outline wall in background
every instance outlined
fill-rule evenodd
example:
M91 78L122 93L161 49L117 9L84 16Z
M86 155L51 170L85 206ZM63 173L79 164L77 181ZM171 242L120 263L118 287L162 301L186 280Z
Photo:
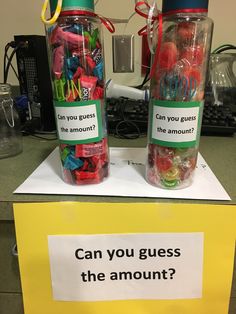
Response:
M18 1L12 0L8 0L1 3L1 12L0 27L1 31L0 48L0 81L3 82L3 60L4 48L7 42L13 40L14 35L39 34L44 34L44 27L40 19L40 14L43 0L22 0ZM138 85L142 82L141 71L141 38L137 35L137 31L145 24L145 20L139 16L135 15L130 19L129 24L116 24L116 35L127 34L135 34L135 40L134 44L135 48L135 69L134 73L117 74L113 73L112 66L112 35L104 28L105 45L106 77L111 78L117 83L132 86ZM214 30L212 48L213 49L224 43L231 43L236 45L236 24L235 20L236 4L235 0L227 0L226 4L220 0L210 0L209 15L214 21L215 26ZM134 0L99 0L96 8L96 12L110 18L127 19L131 16L134 11ZM10 70L8 83L17 85L17 80L13 72ZM162 1L157 1L158 5Z

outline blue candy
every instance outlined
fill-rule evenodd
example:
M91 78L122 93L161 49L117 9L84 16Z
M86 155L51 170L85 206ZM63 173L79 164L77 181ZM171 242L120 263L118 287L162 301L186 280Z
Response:
M74 170L78 168L82 167L84 162L81 159L77 158L74 156L70 154L70 156L69 154L65 160L64 164L64 168L70 170Z
M79 65L79 61L78 57L74 56L66 59L66 64L68 68L69 69L73 71L77 71L75 70L77 69Z
M83 28L83 26L79 24L75 24L73 25L63 29L64 31L69 32L76 34L82 34Z
M103 61L101 61L101 62L97 64L95 68L93 70L93 74L97 77L98 77L99 80L102 80L103 78Z

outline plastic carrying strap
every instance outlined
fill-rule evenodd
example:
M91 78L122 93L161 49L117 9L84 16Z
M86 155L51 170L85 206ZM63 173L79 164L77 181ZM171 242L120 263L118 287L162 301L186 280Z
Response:
M159 11L154 0L152 5L151 6L145 1L140 1L136 3L135 8L136 13L145 18L146 18L146 21L147 25L143 27L143 28L139 30L138 34L141 35L147 34L148 43L151 54L155 54L153 63L151 69L150 73L150 77L152 77L155 71L158 62L161 44L162 38L162 33L163 29L162 24L163 16L160 10ZM157 22L157 26L156 27L158 30L158 39L156 49L154 47L153 41L154 23Z
M42 8L41 15L41 20L42 20L44 24L48 24L50 25L54 23L55 23L59 16L61 12L62 4L63 0L59 0L57 1L57 5L53 16L48 20L47 20L45 16L47 9L49 1L50 0L45 0Z

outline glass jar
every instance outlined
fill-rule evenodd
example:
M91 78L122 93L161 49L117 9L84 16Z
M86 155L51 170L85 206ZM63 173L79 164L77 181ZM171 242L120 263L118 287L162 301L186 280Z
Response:
M215 105L226 105L232 107L232 110L236 111L236 76L234 72L234 67L236 63L236 53L212 53L210 57L209 66L208 79L208 83L205 90L206 94L206 100L208 104Z
M60 154L63 177L64 181L71 184L78 185L100 183L109 175L109 153L107 137L107 133L105 109L105 87L104 64L102 30L100 19L92 12L93 6L93 1L78 2L68 1L64 3L65 7L54 24L46 26L46 31L49 50L49 60L53 93L53 100L57 125L57 129L60 145ZM80 3L89 6L86 12L79 7ZM73 6L70 8L65 4Z
M13 100L11 97L11 89L10 85L6 84L0 84L0 158L4 158L16 155L22 152L22 137L20 129L21 129L20 120L17 112L14 106Z
M204 1L194 0L189 3L182 1L163 0L163 14L159 20L159 30L156 50L152 65L150 89L149 126L148 153L148 158L146 170L146 177L148 182L161 188L176 189L187 187L192 183L193 176L197 161L198 150L201 127L206 72L209 56L213 24L212 20L208 18L206 13L207 9L208 1ZM196 7L188 7L188 5L195 5ZM199 5L204 5L202 9Z

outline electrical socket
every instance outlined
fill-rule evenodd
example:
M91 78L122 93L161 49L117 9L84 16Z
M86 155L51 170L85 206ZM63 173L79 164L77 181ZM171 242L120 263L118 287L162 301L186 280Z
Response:
M113 35L112 37L112 41L113 63L113 72L116 73L125 73L134 72L134 35Z

